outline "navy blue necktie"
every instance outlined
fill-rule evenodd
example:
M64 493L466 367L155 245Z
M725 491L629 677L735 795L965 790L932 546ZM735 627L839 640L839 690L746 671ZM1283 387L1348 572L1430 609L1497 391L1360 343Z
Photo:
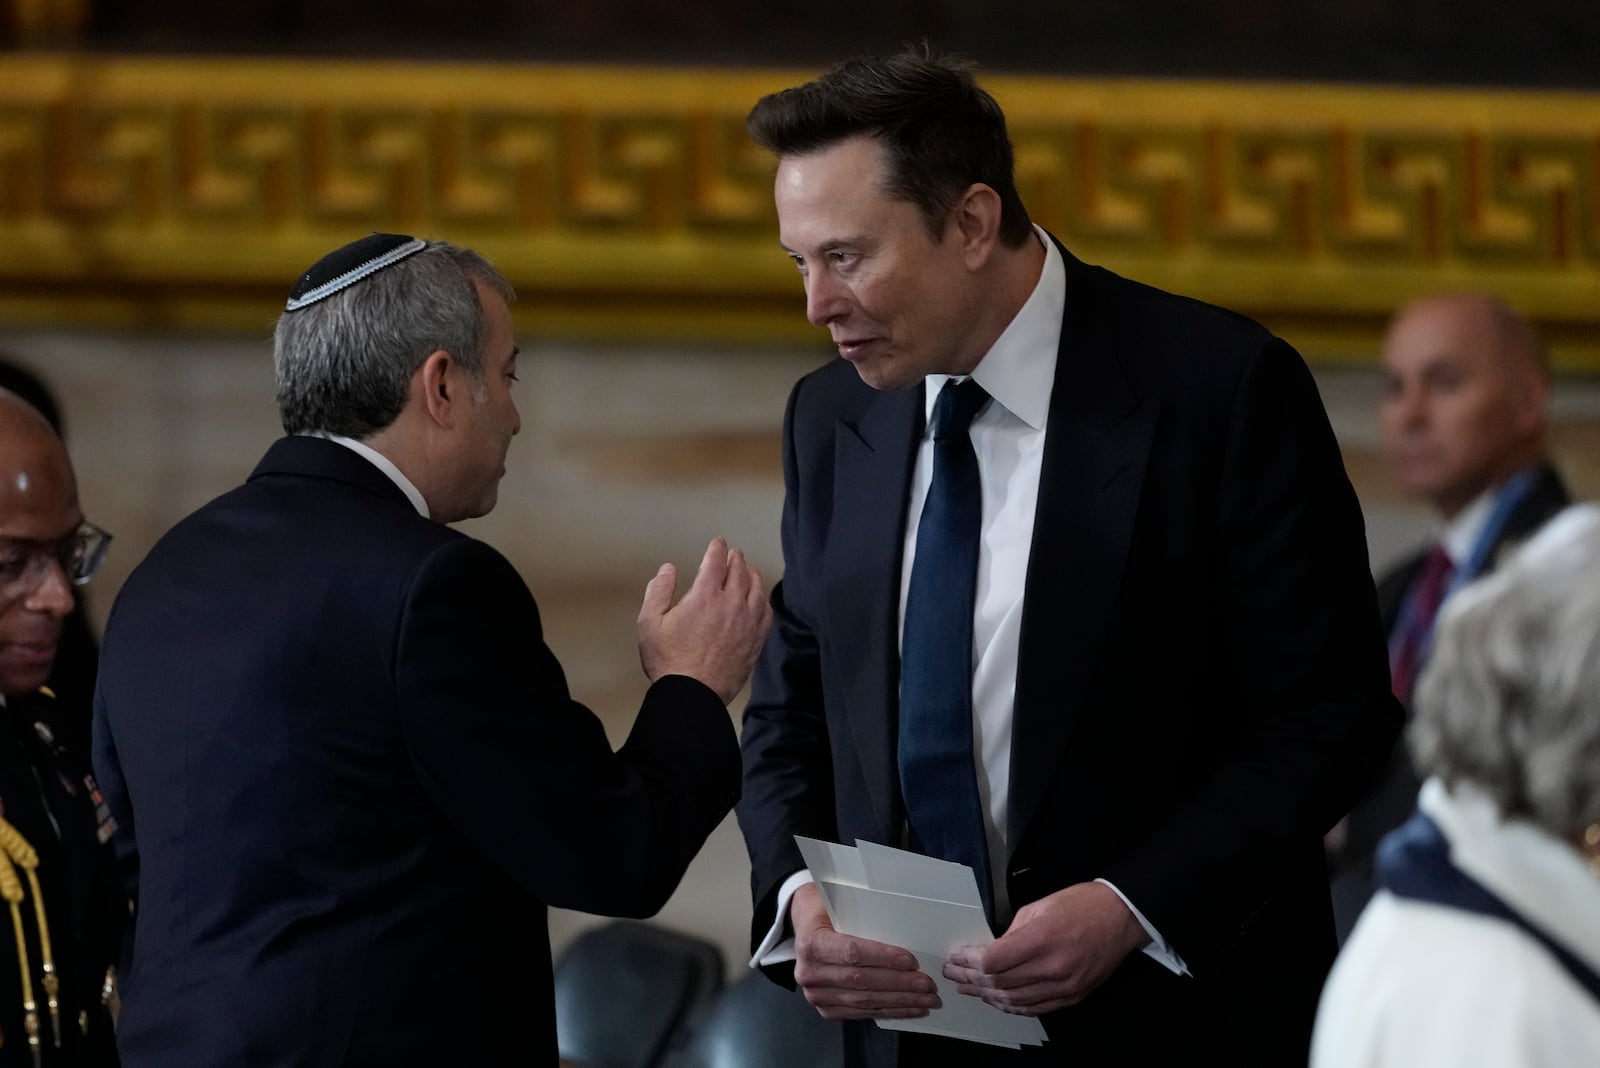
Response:
M902 639L898 765L913 847L929 855L973 867L988 915L994 917L984 819L974 763L972 698L973 623L982 510L979 470L968 430L973 417L989 398L987 393L970 378L962 382L947 381L937 400L933 417L933 477L919 522Z

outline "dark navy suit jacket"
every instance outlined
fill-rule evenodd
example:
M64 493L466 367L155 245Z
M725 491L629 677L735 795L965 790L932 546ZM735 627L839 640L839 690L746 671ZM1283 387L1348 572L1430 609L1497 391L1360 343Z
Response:
M1083 1004L1047 1016L1048 1046L1020 1055L957 1042L900 1051L895 1034L867 1025L848 1028L852 1064L1062 1063L1303 1064L1317 997L1335 949L1321 838L1380 767L1398 728L1358 504L1311 376L1291 347L1243 317L1125 280L1066 255L1066 299L1028 573L1016 684L1004 878L1016 908L1077 882L1106 877L1137 905L1193 970L1179 978L1137 953ZM803 865L791 835L903 844L904 816L896 777L897 621L905 504L924 411L921 391L877 393L841 360L798 383L785 417L784 577L774 593L775 619L744 721L745 787L738 814L752 855L756 938L771 925L779 884Z
M1330 856L1339 898L1341 937L1346 935L1376 886L1373 867L1378 844L1385 835L1401 826L1415 810L1420 783L1403 742L1393 747L1385 773L1376 786L1357 803L1348 816L1346 832L1339 850ZM1543 462L1534 469L1533 479L1489 547L1484 573L1492 572L1507 553L1537 532L1542 525L1571 502L1569 492L1553 467ZM1421 569L1428 552L1426 546L1410 554L1379 577L1377 586L1380 614L1385 635L1392 635L1406 594Z
M106 630L96 702L95 767L123 826L118 844L137 904L118 1040L126 1066L553 1064L557 1061L546 906L641 917L657 911L738 793L738 756L729 715L716 695L696 680L669 676L651 686L627 744L614 753L597 718L571 698L527 587L508 562L488 546L418 515L393 483L358 454L330 441L293 437L275 443L245 485L187 517L161 540L120 592Z

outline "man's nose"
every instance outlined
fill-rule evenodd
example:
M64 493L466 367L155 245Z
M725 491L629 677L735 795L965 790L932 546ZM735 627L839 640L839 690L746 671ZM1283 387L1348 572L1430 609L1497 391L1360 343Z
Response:
M59 618L70 614L75 606L72 590L72 582L60 560L52 556L41 557L41 562L34 565L37 569L33 587L25 601L25 606L32 611L42 612Z
M1400 424L1409 427L1416 426L1425 420L1427 412L1425 389L1414 385L1405 385L1392 398Z
M806 277L807 318L813 325L824 326L841 317L846 308L842 287L821 272Z

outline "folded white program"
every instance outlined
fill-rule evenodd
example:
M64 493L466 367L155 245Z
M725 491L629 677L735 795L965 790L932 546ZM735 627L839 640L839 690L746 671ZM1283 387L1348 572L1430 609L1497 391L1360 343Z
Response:
M915 954L920 969L934 980L943 1005L921 1018L876 1021L881 1028L927 1033L1014 1048L1045 1043L1046 1034L1038 1018L1008 1014L975 997L961 994L942 973L946 957L958 946L987 944L995 940L986 921L973 868L869 842L847 846L796 836L796 841L824 901L834 928L843 933L903 948Z

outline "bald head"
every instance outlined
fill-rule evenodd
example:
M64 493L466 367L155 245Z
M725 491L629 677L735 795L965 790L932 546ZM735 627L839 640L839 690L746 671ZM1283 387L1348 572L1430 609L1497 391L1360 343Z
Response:
M12 392L0 388L0 530L4 529L5 517L21 499L48 488L52 482L57 489L65 488L76 505L75 479L65 447L48 421L38 410Z
M1393 320L1385 336L1382 358L1386 389L1379 413L1387 452L1398 483L1409 494L1426 501L1446 517L1453 517L1476 497L1543 457L1549 382L1548 360L1539 338L1525 318L1498 299L1480 294L1441 294L1411 303Z
M71 582L56 556L46 550L72 537L82 521L74 475L64 445L44 417L14 394L0 389L0 694L28 693L44 683L54 662L63 619L73 609Z
M1390 336L1403 329L1414 330L1423 324L1440 333L1460 333L1481 339L1486 353L1505 364L1507 368L1548 373L1547 357L1538 335L1525 317L1503 301L1487 294L1471 293L1445 293L1421 298L1406 306L1395 318L1390 328Z

